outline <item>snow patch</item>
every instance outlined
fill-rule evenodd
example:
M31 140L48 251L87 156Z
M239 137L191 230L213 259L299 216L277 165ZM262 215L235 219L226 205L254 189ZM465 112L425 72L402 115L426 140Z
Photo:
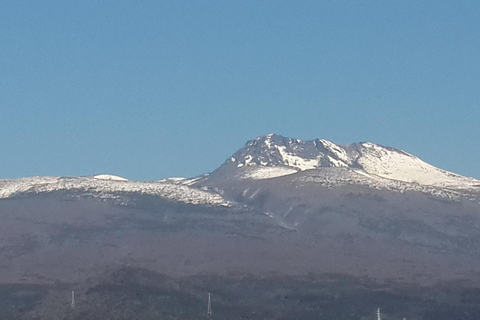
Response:
M251 180L269 179L288 175L293 174L299 172L296 170L291 168L285 167L266 167L260 166L262 167L256 167L244 172L241 176L242 179Z
M93 177L94 179L105 180L126 181L128 181L128 179L119 176L107 174L100 174L98 175L94 175Z
M322 139L320 141L327 150L334 154L337 158L341 160L342 161L335 160L336 162L335 166L347 166L347 164L351 164L351 161L345 149L329 141ZM333 161L333 158L329 157L330 160Z
M276 146L281 156L283 163L287 166L291 167L296 168L302 171L306 170L315 169L318 167L319 158L311 159L306 159L291 153L288 153L285 146Z
M244 163L247 167L248 166L254 165L255 164L250 162L254 159L253 158L251 155L247 155L244 159Z

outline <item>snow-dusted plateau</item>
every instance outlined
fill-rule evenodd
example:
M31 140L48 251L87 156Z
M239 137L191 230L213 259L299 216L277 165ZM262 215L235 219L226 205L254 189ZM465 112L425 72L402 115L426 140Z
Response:
M195 319L202 318L247 319L375 319L375 310L381 308L385 319L480 319L480 180L463 176L437 168L404 151L367 142L339 145L323 139L304 141L271 134L249 141L213 172L193 178L168 178L149 182L133 181L115 175L101 174L84 177L33 177L0 180L0 319ZM213 315L209 317L205 313L207 292L212 295ZM73 307L71 299L72 290L77 298Z

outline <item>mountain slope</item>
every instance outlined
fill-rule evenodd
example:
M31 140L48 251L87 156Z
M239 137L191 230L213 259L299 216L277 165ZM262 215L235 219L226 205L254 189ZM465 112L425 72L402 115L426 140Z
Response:
M90 177L38 177L15 179L8 179L0 180L0 198L8 198L17 195L32 193L32 194L57 192L66 191L74 191L102 199L111 198L120 201L126 201L127 197L121 196L130 193L137 193L142 194L155 195L169 200L192 204L220 206L232 206L232 203L222 198L219 194L189 187L188 185L175 183L168 181L145 182L131 181L121 177L103 174Z

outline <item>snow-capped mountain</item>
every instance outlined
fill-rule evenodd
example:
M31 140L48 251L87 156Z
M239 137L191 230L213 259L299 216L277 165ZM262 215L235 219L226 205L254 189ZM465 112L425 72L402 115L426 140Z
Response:
M361 185L380 190L403 191L418 191L452 199L463 198L478 199L480 192L480 180L466 177L437 168L404 151L367 142L339 145L323 139L302 141L273 134L268 134L249 141L219 168L210 174L190 179L182 178L168 178L151 182L132 181L116 175L100 174L89 177L38 177L0 180L0 198L6 198L23 193L44 193L58 191L79 191L100 198L124 199L121 194L134 193L156 195L169 200L193 204L231 206L233 202L224 198L222 189L215 185L216 181L220 181L232 179L253 180L271 179L290 175L292 180L307 183L315 182L318 186L333 187L343 185Z
M16 311L7 319L104 319L112 317L112 310L131 319L161 318L159 311L171 306L175 311L163 318L197 318L204 314L205 306L198 303L210 291L214 294L219 318L228 319L330 318L334 319L371 318L369 309L374 310L382 303L399 311L388 317L433 320L454 319L459 310L467 310L473 319L480 319L478 294L480 266L480 181L439 169L404 151L367 142L340 145L324 140L303 141L271 134L251 140L216 170L208 174L192 178L173 177L151 182L131 181L120 176L105 174L83 177L37 177L0 180L0 284L6 304L0 304L0 313ZM67 301L73 289L80 301L74 308ZM338 312L356 304L361 307L338 317ZM227 305L232 296L248 298ZM187 304L194 307L190 316L183 312ZM305 310L314 312L303 317L296 316ZM31 299L30 307L25 307L24 299ZM442 306L443 319L436 312ZM403 310L417 310L408 315ZM325 312L333 304L332 312Z
M437 168L404 151L379 145L369 142L357 143L341 146L326 140L320 139L305 141L283 137L279 135L269 134L247 142L245 146L236 152L225 164L225 168L236 168L237 176L246 179L263 179L289 175L304 171L315 170L321 170L325 168L342 168L347 169L351 176L360 179L367 178L378 183L383 179L394 180L382 182L386 184L400 182L412 185L468 190L480 190L480 180L466 177ZM318 176L318 172L314 174Z

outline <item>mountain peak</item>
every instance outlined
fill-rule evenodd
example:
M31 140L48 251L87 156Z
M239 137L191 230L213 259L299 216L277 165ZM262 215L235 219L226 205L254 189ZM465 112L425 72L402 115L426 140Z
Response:
M271 133L249 141L223 165L245 172L244 177L258 179L272 178L296 173L301 171L318 170L325 168L344 168L379 178L430 186L462 188L478 187L479 181L475 179L465 177L434 167L415 156L401 150L376 144L372 142L362 142L345 145L339 145L324 139L306 140L294 139Z
M235 163L237 168L258 166L269 167L279 166L292 168L301 171L315 169L319 167L345 167L349 165L349 159L345 150L341 147L333 143L323 139L309 140L304 141L299 139L293 139L274 134L267 134L269 135L260 136L253 140L248 141L245 146L232 156L227 162Z

